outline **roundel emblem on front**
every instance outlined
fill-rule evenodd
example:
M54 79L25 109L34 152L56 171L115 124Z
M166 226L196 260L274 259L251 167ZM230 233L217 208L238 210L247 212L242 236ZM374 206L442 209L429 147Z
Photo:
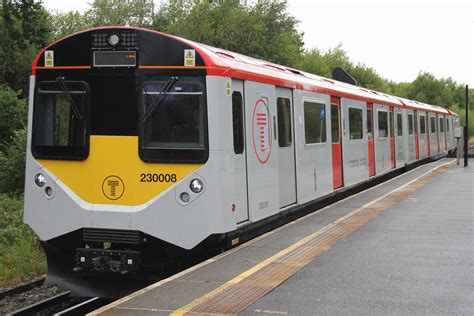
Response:
M102 184L102 191L105 196L109 199L112 200L116 200L120 199L123 195L125 190L125 186L124 183L120 177L113 175L106 177Z
M267 104L263 98L257 100L254 106L252 121L252 136L254 152L258 161L262 164L266 164L270 158L272 147L272 140L271 121L270 112Z

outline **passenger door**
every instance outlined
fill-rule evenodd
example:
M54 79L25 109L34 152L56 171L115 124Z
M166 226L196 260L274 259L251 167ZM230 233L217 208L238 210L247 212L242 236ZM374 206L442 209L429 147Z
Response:
M277 101L277 115L278 145L278 157L279 191L279 204L280 208L296 203L295 149L295 145L293 139L293 103L292 90L288 89L278 88L276 89Z
M405 160L408 160L408 153L405 153L406 139L407 132L405 126L407 125L403 123L404 119L404 114L406 117L406 114L402 108L394 108L395 117L394 122L395 126L394 128L396 148L395 153L396 151L396 167L400 167L404 165Z
M234 189L232 210L235 214L237 224L247 221L249 218L248 208L247 177L247 167L245 141L245 111L243 83L241 80L233 80L231 85L232 89L232 107L233 149L234 171Z
M366 103L361 101L343 98L341 98L341 104L343 123L343 152L348 154L343 155L344 185L349 186L361 182L369 178L368 163L368 144L366 136Z
M340 97L331 97L331 119L332 153L333 177L333 188L335 189L339 188L343 186L343 177L342 154L341 127Z
M276 137L276 111L275 86L245 80L244 87L245 92L246 134L247 169L249 211L249 219L254 222L277 213L280 207L279 203L278 166L278 143Z
M407 158L408 162L412 162L412 161L416 160L416 145L415 132L414 115L414 111L410 109L406 109L407 115L408 130L407 139L407 147L408 153Z
M415 157L416 160L419 160L419 136L418 115L418 111L414 110L414 124L415 132L415 148L416 152Z
M378 104L374 104L374 119L375 153L375 158L376 174L379 175L385 173L391 169L391 150L389 132L389 107L384 105Z
M369 170L369 176L374 176L375 174L375 157L374 136L374 132L373 111L373 103L367 103L367 128L368 148Z
M390 105L389 110L389 115L390 119L389 123L390 129L390 142L391 162L391 167L392 169L396 167L396 163L395 142L395 132L394 125L395 127L394 120L394 107Z

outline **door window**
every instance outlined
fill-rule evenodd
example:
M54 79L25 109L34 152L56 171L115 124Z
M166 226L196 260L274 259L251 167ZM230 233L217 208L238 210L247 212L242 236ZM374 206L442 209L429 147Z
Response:
M414 133L413 115L414 114L408 114L408 123L409 131L409 135L413 135Z
M388 137L388 115L386 111L378 111L377 120L378 118L378 134L379 138L384 138Z
M323 104L308 101L304 101L304 113L305 135L305 143L307 144L326 143L326 120L325 105Z
M353 108L349 108L349 132L350 140L354 140L363 139L363 124L362 113L362 109Z
M430 119L431 125L431 133L436 133L436 121L435 117L431 117Z
M403 135L402 120L402 115L401 113L397 113L397 134L398 136L402 136Z
M291 114L291 104L290 99L286 98L277 98L278 132L278 139L280 147L290 147L292 144L292 137Z
M367 131L368 139L371 140L372 140L372 109L367 109Z
M394 137L394 114L393 110L391 111L390 112L390 137Z
M244 150L244 130L243 113L243 109L242 94L236 90L232 95L232 108L233 130L233 145L235 154L242 154Z
M426 132L425 116L424 115L420 115L420 134L425 134Z
M340 120L340 115L339 106L332 103L331 108L331 131L332 143L339 143L340 139L340 128L339 124Z

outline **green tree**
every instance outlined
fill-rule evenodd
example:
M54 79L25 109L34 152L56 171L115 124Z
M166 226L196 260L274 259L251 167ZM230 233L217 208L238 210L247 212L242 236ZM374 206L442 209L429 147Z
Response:
M53 12L53 23L55 26L53 33L55 39L61 38L79 31L94 27L103 26L125 26L150 27L153 21L154 5L152 0L94 0L90 5L90 9L83 13L76 11L70 11L65 13Z
M83 30L93 27L93 22L90 16L86 13L82 14L77 11L68 11L70 12L63 13L57 12L52 15L53 25L55 25L53 31L53 35L55 40L77 32Z
M416 79L410 83L401 83L393 85L393 89L400 96L430 104L441 105L449 108L452 107L464 107L465 101L465 86L457 83L451 78L443 79L439 79L430 73L420 72ZM473 92L473 89L470 89L470 96Z
M26 96L28 78L31 70L31 64L41 48L45 46L50 40L50 31L51 27L48 13L43 7L41 1L25 0L3 0L0 5L0 83L6 83L16 91L21 89Z
M251 6L242 4L234 0L223 0L221 1L206 1L186 2L185 5L175 0L163 5L155 16L153 28L157 30L175 35L210 45L237 52L254 57L289 66L294 66L301 55L303 44L303 34L297 30L297 20L287 12L287 1L273 1L263 0Z
M335 48L322 52L315 48L305 51L302 55L297 65L302 70L322 76L331 78L333 69L337 67L343 67L349 74L355 78L359 86L387 93L391 93L391 86L389 81L383 78L372 68L360 63L355 64L351 61L349 56L340 43Z
M24 128L26 123L26 103L20 98L19 94L15 92L9 88L0 86L0 151L12 137L15 131L19 129Z
M151 24L153 19L154 9L154 5L152 0L94 0L91 4L91 8L87 13L88 18L90 17L93 26L121 26L128 25L126 26L149 27Z
M2 153L0 151L0 193L6 193L21 194L24 189L25 165L25 157L27 134L25 128L15 131L10 141Z

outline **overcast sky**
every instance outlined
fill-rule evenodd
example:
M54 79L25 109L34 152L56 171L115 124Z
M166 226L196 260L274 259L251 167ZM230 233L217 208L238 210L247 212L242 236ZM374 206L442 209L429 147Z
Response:
M289 12L300 21L299 28L304 34L305 48L316 47L324 51L341 43L353 61L363 63L374 68L381 76L394 81L413 81L420 71L430 72L439 78L451 77L459 83L468 84L474 88L474 6L472 1L466 0L411 0L374 0L370 1L312 0L289 0ZM43 0L47 9L65 12L72 10L85 11L93 0L76 0L72 1L56 0Z

